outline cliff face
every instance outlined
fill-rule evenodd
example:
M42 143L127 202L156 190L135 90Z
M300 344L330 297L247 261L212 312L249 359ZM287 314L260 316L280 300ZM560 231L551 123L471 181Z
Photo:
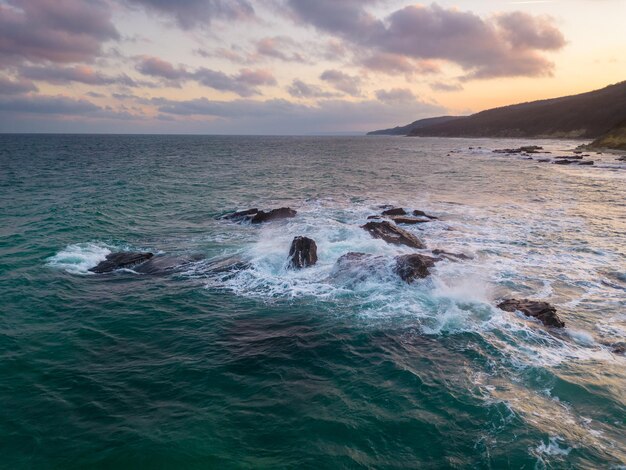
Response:
M626 81L596 91L558 98L519 104L487 110L464 118L414 129L408 134L414 136L471 137L556 137L579 138L595 138L610 131L626 120Z

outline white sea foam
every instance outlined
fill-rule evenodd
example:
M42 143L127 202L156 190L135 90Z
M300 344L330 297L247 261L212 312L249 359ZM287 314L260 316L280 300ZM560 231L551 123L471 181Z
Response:
M94 243L79 243L69 245L55 255L47 259L47 264L56 269L60 269L73 274L90 274L88 270L105 260L106 256L112 252L112 247L106 244Z

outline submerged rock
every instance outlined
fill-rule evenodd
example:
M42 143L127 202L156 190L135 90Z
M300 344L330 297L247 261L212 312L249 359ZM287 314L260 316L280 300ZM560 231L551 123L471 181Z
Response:
M255 208L239 211L223 216L222 219L233 220L238 222L249 221L254 224L275 220L296 217L297 211L287 207L281 207L283 208L274 209L267 211L259 210Z
M200 261L204 258L202 255L182 256L165 255L163 256L155 256L134 268L134 271L142 274L155 275L165 275L170 274L184 270L193 263Z
M594 161L590 160L586 161L584 161L578 162L578 165L587 166L592 166L594 165Z
M257 207L250 209L236 212L229 214L226 215L222 217L223 219L234 220L239 220L248 218L248 219L253 217L258 211Z
M117 253L112 253L106 256L106 259L93 268L89 269L90 272L97 273L106 273L125 268L131 268L150 259L154 256L153 253L147 252L115 252Z
M453 253L449 252L439 249L435 249L431 251L433 254L453 261L458 260L468 260L473 259L472 257L462 253Z
M269 221L296 217L297 211L293 209L286 207L281 207L283 208L274 209L267 212L263 211L258 211L251 220L251 223L255 224Z
M314 265L318 261L317 252L317 246L314 240L307 237L298 236L293 239L289 253L289 267L298 269Z
M526 299L507 299L497 305L500 309L509 312L519 311L523 313L527 316L533 317L539 319L544 325L562 328L566 325L559 317L557 314L556 308L546 302L538 301L534 301Z
M421 218L406 216L394 216L390 217L390 219L399 224L406 224L411 225L423 223L431 222L431 219L427 218Z
M543 150L543 147L537 146L531 145L533 146L524 146L517 148L513 148L497 149L493 150L493 153L504 153L508 154L525 153L539 153L539 151Z
M415 216L417 216L426 217L430 219L436 220L439 218L428 214L423 211L419 210L415 210L411 213Z
M402 208L391 208L393 209L384 210L381 215L388 216L400 216L407 215L407 212Z
M565 155L567 156L557 156L553 158L559 159L563 159L578 160L582 160L584 156L580 155L573 155L569 156Z
M387 261L384 257L360 252L349 252L338 258L332 271L331 277L336 280L341 280L350 284L360 283L365 281L372 276L384 276L387 268Z
M552 162L553 164L562 165L568 165L574 163L574 160L567 159L563 159L561 160L556 160Z
M430 273L429 268L435 265L435 263L439 259L419 254L410 254L395 257L396 263L393 271L403 280L408 283L412 283L415 279L427 277Z
M425 248L425 246L417 237L389 222L385 221L381 222L369 222L361 227L368 231L373 238L381 239L391 244L404 245L419 249Z

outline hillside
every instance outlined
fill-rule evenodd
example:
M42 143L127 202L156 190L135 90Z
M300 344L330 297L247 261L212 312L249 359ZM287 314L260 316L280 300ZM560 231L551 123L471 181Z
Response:
M459 116L441 116L439 117L427 118L418 120L404 126L397 126L393 128L373 131L367 133L367 135L408 135L413 130L436 124L443 123L462 118Z
M620 125L596 139L589 145L589 148L605 148L621 150L626 150L626 121Z
M486 110L464 118L413 129L409 135L416 136L467 137L551 137L596 138L616 127L626 119L626 81L598 90L576 95L519 104Z

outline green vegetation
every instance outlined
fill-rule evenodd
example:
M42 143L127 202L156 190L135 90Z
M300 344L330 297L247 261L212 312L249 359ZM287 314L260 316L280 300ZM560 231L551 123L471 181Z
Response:
M604 148L622 150L626 150L626 122L623 123L597 139L593 141L590 145L590 147L595 148Z

